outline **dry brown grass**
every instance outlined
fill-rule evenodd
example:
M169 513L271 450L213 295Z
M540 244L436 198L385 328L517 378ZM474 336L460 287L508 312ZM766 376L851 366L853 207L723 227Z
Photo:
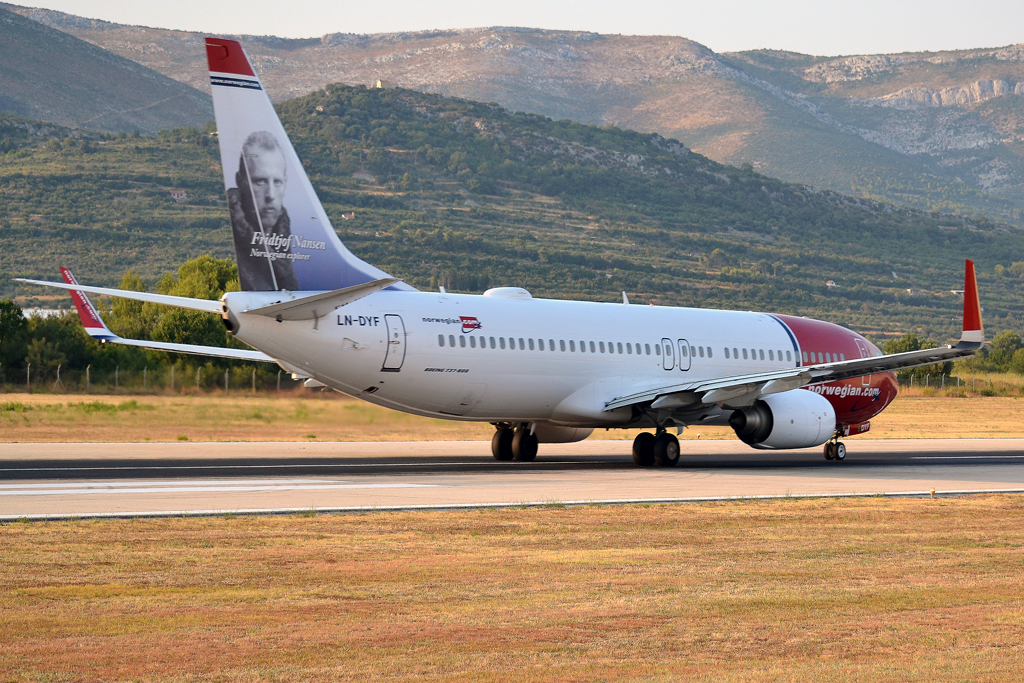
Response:
M189 396L155 395L124 396L32 394L0 394L0 442L117 442L176 441L182 437L194 441L366 441L445 440L487 440L494 432L489 424L458 422L417 417L382 408L334 393L301 393L280 397L275 395ZM930 395L916 390L903 394L884 412L872 421L872 430L862 438L991 438L1024 437L1024 398L1007 396L964 398ZM684 430L681 439L735 439L731 428L698 426ZM597 430L592 438L632 439L638 430Z
M1014 681L1024 676L1024 565L1024 498L1002 497L930 500L792 500L681 505L524 509L317 516L19 523L0 526L0 680L264 681L409 680L432 681L677 681Z

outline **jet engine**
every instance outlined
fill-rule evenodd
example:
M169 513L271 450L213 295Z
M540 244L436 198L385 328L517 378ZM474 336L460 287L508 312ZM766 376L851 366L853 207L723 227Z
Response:
M741 440L752 447L766 449L785 449L811 447L822 444L832 437L837 422L834 409L827 399L816 393L801 388L764 397L749 407L734 411L728 422Z

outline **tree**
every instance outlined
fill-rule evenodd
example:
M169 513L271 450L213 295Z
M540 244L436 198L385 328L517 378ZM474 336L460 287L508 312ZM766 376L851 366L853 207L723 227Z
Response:
M2 367L0 371L7 368L19 368L23 366L27 350L26 341L26 336L28 325L20 307L10 299L0 300L0 363Z
M990 343L987 361L993 369L1004 372L1009 371L1013 359L1017 351L1024 347L1021 336L1011 330L1005 330L997 335Z

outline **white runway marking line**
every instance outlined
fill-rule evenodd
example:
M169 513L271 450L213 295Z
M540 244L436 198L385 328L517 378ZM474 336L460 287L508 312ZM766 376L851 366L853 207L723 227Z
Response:
M328 467L332 468L411 467L464 466L492 467L500 465L516 466L512 463L502 462L452 462L408 463L342 463L330 462L328 463L260 465L241 464L125 466L59 467L0 468L0 472L67 472L90 471L130 471L163 470L272 469L291 469ZM548 465L579 464L580 461L546 461L530 462L531 466Z
M103 495L117 495L147 493L191 493L195 492L212 493L325 490L405 489L410 488L438 488L439 484L393 483L351 483L340 481L280 480L262 481L222 481L213 480L198 482L191 481L185 482L160 481L156 482L79 482L70 486L66 483L0 484L0 496Z

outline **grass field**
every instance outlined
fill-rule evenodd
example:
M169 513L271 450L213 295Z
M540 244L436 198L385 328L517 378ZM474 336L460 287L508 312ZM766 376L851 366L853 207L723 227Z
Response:
M334 393L313 393L304 390L289 395L120 395L0 394L0 442L85 442L204 441L290 441L469 440L489 439L493 433L491 425L422 418L388 410ZM872 421L872 430L861 438L969 438L1024 437L1024 396L951 397L933 389L906 390L888 409ZM698 427L685 429L681 438L735 438L730 428ZM637 430L598 430L591 438L632 439Z
M433 681L1014 681L1024 677L1024 500L1019 495L956 499L788 500L679 505L549 508L342 515L17 523L0 526L0 681L367 681L400 680Z

